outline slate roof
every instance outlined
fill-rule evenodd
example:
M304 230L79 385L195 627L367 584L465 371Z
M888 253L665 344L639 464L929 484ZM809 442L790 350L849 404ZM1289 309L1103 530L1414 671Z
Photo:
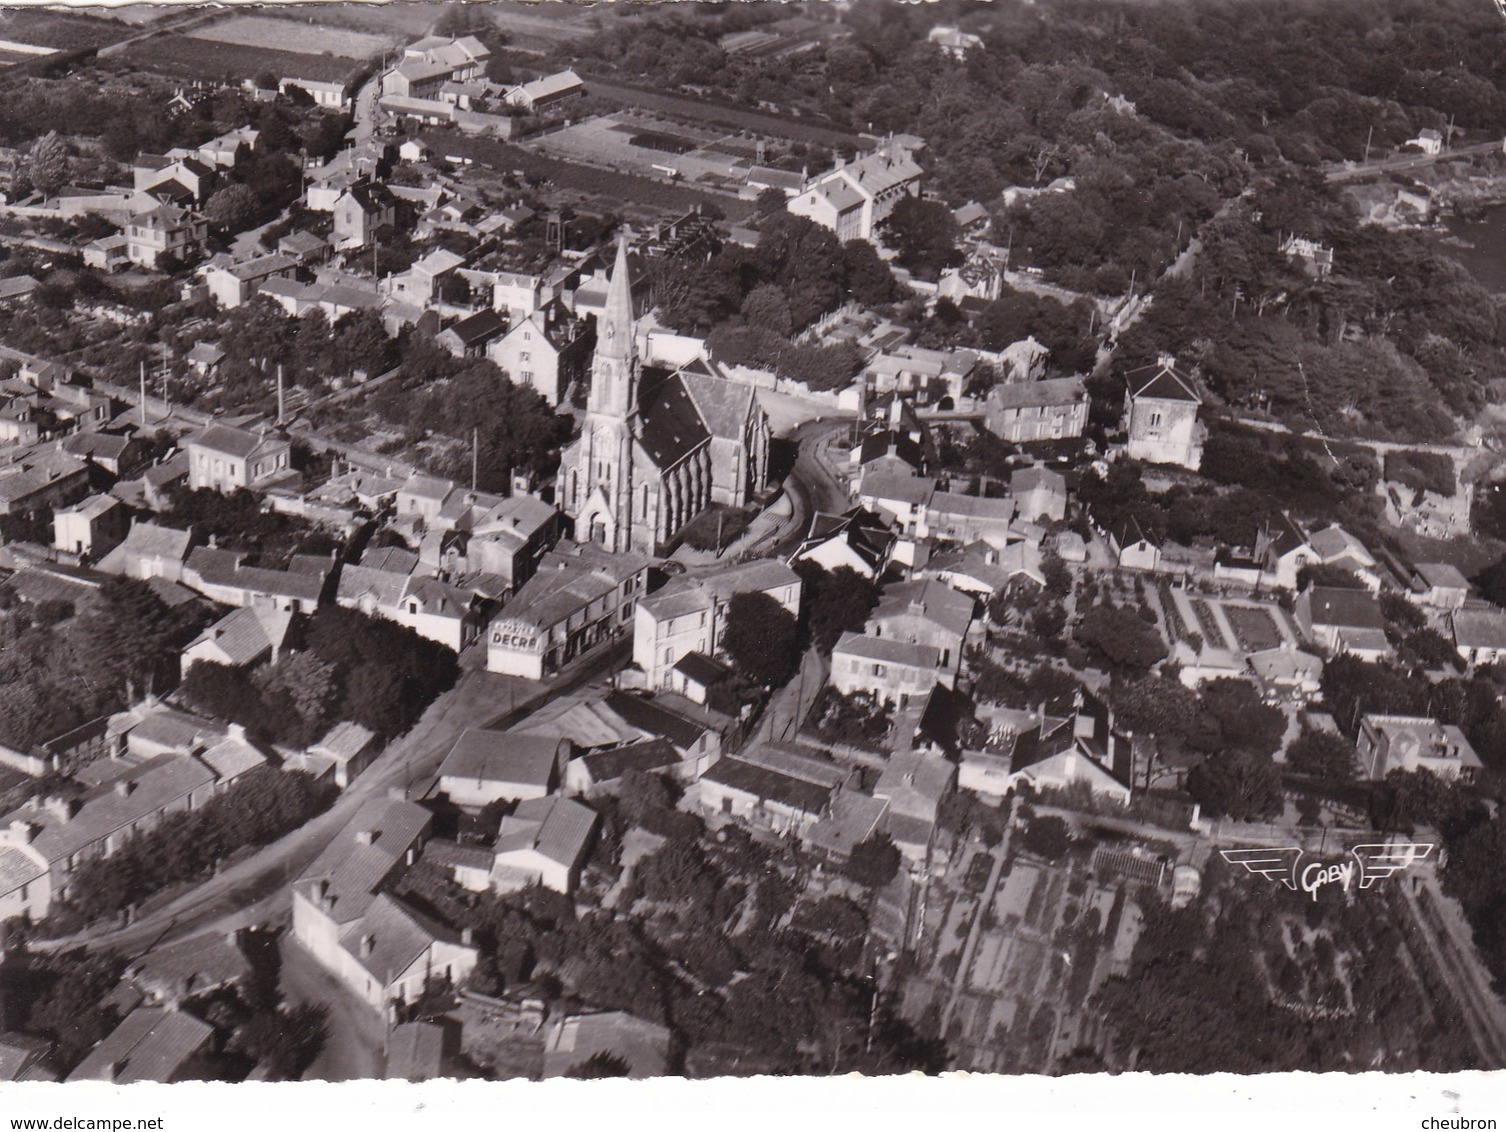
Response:
M508 328L507 319L494 310L488 309L462 319L449 328L466 347L480 345L506 332Z
M917 644L888 638L877 638L848 631L844 633L832 652L834 659L839 655L880 662L921 668L936 669L940 667L940 650L928 645Z
M188 441L189 445L203 448L242 459L249 459L261 452L284 446L289 442L279 437L261 435L253 431L221 424L212 424Z
M1467 608L1455 611L1452 616L1452 629L1456 646L1463 648L1481 648L1506 649L1506 613L1499 610L1482 608L1476 609Z
M1443 563L1418 563L1415 568L1417 574L1429 588L1438 588L1468 590L1470 582L1453 564Z
M959 593L940 581L925 579L892 586L883 591L878 605L869 619L870 624L913 615L921 616L959 637L965 636L974 619L975 601L973 597Z
M1130 371L1126 376L1133 397L1164 400L1187 401L1201 404L1201 399L1190 379L1180 374L1171 364L1159 363Z
M675 466L710 439L710 434L697 409L696 402L679 373L650 380L650 370L645 367L640 396L640 416L643 426L638 439L657 467L667 469Z
M347 762L364 751L375 739L374 732L359 724L351 721L343 721L335 726L318 742L308 749L311 754L328 756L338 763Z
M1311 613L1313 625L1327 625L1361 629L1384 630L1384 619L1376 600L1367 590L1317 586L1313 586L1310 591Z
M708 725L669 709L655 699L614 689L606 698L606 706L632 726L648 734L665 738L682 750L688 750L696 744L708 729Z
M225 656L223 663L238 667L252 663L264 653L282 646L292 619L292 614L281 611L245 607L236 609L200 634L187 648L193 649L202 644L213 643Z
M682 657L674 666L674 670L679 672L688 679L703 686L712 686L732 671L730 667L699 652L691 652Z
M719 760L702 775L701 781L707 781L754 796L762 800L773 801L807 814L818 815L831 803L834 787L811 782L731 755Z
M458 935L404 903L383 893L374 897L359 922L347 926L341 933L340 945L385 988L413 965L437 941L459 943ZM369 937L373 945L370 954L364 956L362 942Z
M711 374L699 371L699 367L684 367L678 375L685 386L703 421L713 436L740 441L744 435L750 414L757 410L756 393L751 387Z
M47 874L47 868L16 847L0 843L0 895L7 895ZM0 1080L7 1079L0 1075Z

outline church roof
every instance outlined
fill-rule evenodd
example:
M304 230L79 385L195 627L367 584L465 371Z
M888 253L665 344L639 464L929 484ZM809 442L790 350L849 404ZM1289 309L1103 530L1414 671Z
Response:
M698 411L696 402L680 373L665 375L663 371L645 367L642 373L640 400L640 418L643 425L638 439L656 466L662 468L673 467L709 440L710 434Z
M713 436L741 441L746 428L754 395L752 388L712 374L699 367L685 367L678 375L689 393L702 419Z

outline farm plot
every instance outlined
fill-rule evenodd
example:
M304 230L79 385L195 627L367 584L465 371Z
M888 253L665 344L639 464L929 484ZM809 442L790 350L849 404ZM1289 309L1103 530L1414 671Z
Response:
M583 164L610 167L647 176L661 175L666 167L675 169L683 180L716 183L726 180L740 181L748 163L745 157L733 157L710 148L728 135L624 113L590 120L527 141L529 149Z
M326 26L316 23L254 15L233 15L226 19L187 32L188 38L207 42L280 51L296 46L302 54L324 55L353 60L366 60L396 45L398 36L380 35Z
M103 46L131 35L131 28L117 21L51 11L7 9L0 11L0 41L61 51ZM21 52L26 58L35 57Z
M133 45L118 57L127 66L175 78L215 81L228 80L238 83L268 71L276 77L335 82L350 79L361 66L352 59L195 39L180 34L152 38Z
M1225 605L1224 614L1234 631L1241 649L1247 653L1265 650L1281 646L1286 641L1270 611L1256 607Z

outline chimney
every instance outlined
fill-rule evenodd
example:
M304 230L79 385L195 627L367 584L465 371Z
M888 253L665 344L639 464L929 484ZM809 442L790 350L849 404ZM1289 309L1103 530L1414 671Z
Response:
M357 844L365 846L370 846L374 844L377 838L377 831L368 829L359 831L356 835Z
M66 824L76 814L76 802L54 795L47 798L44 803L44 808L62 823Z
M244 741L246 737L246 730L243 725L236 723L231 723L227 725L227 738L239 741Z
M362 936L360 943L360 954L361 958L368 958L372 955L375 945L375 938L373 934L368 933Z
M122 779L115 782L113 788L116 795L123 798L130 796L136 784L128 779Z
M35 837L36 829L31 823L19 819L11 822L9 828L9 838L13 843L22 844L30 844Z
M469 947L473 945L473 929L470 927L466 927L461 930L460 940L463 946Z

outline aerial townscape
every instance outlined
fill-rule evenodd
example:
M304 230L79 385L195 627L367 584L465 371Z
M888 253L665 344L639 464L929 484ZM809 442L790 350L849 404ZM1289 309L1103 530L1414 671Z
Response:
M1506 1067L1506 0L1263 0L832 0L607 4L499 2L7 10L0 22L0 1082L393 1080L979 1073L1447 1072Z

